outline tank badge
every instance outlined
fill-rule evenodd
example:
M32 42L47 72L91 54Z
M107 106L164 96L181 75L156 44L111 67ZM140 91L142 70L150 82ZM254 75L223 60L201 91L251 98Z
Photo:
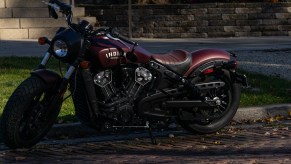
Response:
M106 54L106 58L110 59L114 59L122 57L122 55L117 51L112 51L114 52L110 52Z

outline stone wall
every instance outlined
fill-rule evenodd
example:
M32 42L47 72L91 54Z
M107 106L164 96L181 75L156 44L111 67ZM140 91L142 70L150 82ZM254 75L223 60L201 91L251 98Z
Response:
M291 35L291 3L211 3L207 4L180 5L132 5L133 14L132 31L134 37L159 38L196 38L219 37L242 37L253 36L257 37L262 36L287 36ZM128 17L127 12L128 6L124 5L105 5L103 6L86 6L86 14L92 16L96 16L98 21L97 26L106 26L119 27L126 35L128 32Z

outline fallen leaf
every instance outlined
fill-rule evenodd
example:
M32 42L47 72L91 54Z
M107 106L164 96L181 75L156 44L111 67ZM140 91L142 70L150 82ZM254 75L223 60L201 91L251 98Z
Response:
M64 135L62 135L58 138L63 139L69 139L69 137Z
M269 123L277 121L272 117L270 118L266 118L265 121Z
M270 132L267 132L263 135L270 136Z
M26 157L15 157L16 162L17 161L21 161L26 159Z
M281 129L283 130L287 130L288 132L289 128L290 127L285 127Z
M169 138L174 138L175 137L174 134L169 134Z
M207 146L202 146L203 149L207 149Z
M213 144L218 145L222 143L219 141L214 141Z
M284 116L280 115L275 116L275 119L278 120L283 120L284 118Z
M273 131L277 131L279 130L275 128L274 130L273 128Z
M15 150L18 152L26 152L30 149L24 148L20 148Z

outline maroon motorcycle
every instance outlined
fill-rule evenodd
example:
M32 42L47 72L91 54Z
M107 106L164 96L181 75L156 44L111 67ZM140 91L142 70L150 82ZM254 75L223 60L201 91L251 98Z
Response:
M44 137L55 122L61 108L65 92L69 89L73 99L76 115L80 122L93 128L100 129L141 127L150 129L161 124L166 125L174 122L190 132L202 134L215 132L227 125L236 113L240 101L241 85L247 85L246 77L235 72L237 65L234 54L225 51L214 49L208 49L198 50L190 53L183 50L174 50L166 54L153 54L145 50L136 43L120 35L113 28L102 28L95 30L86 20L76 24L72 23L72 15L71 6L56 0L50 0L48 4L51 16L57 19L56 9L65 15L69 28L60 28L53 39L40 38L39 42L51 45L40 65L32 72L30 77L20 84L8 101L3 112L1 123L1 129L2 139L8 147L13 148L32 147ZM68 69L64 77L44 68L52 56L64 63L68 64Z

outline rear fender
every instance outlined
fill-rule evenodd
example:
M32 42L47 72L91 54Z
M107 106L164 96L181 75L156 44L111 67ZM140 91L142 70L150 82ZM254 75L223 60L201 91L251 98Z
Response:
M214 61L210 61L202 64L193 70L192 71L188 77L187 75L188 79L190 77L195 77L203 73L207 70L220 66L223 66L226 61L224 60L212 60Z
M204 74L209 70L214 70L211 68L221 67L221 69L224 69L229 70L229 75L232 82L238 83L245 87L248 87L248 81L246 75L243 75L238 73L233 69L229 69L228 66L229 62L231 65L232 61L228 62L226 62L222 60L213 60L215 61L208 62L204 64L203 64L194 70L188 77L194 77L199 75L203 73ZM211 71L208 72L211 73Z
M230 57L231 55L229 52L221 50L215 49L204 49L196 51L195 51L191 53L192 58L192 62L190 67L188 71L184 74L184 77L192 77L198 75L202 72L209 68L221 65L230 61Z
M46 84L47 85L50 87L52 87L56 85L61 83L62 79L60 76L60 75L53 71L44 69L38 69L40 70L36 70L32 72L31 73L32 76L36 76L43 80Z

